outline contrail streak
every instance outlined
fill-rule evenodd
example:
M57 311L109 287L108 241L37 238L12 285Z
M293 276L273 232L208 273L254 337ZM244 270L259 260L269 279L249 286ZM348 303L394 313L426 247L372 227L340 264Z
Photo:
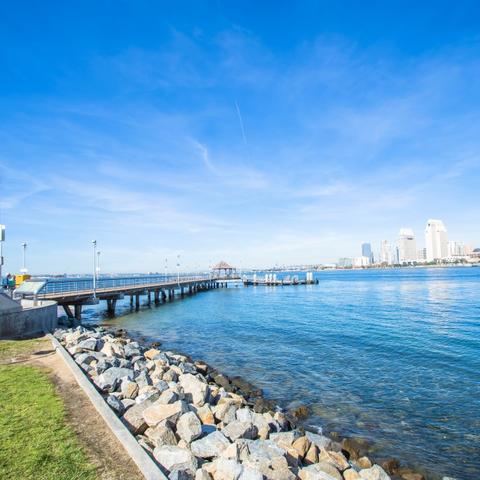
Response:
M248 146L245 132L244 125L241 113L237 101L235 101L236 110L237 112L241 128L243 140L246 148L248 148Z

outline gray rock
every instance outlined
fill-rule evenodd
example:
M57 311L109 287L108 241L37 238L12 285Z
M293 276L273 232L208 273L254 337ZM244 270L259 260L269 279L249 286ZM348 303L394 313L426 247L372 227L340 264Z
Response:
M240 438L254 439L258 433L256 427L252 423L248 422L242 422L238 420L234 420L227 425L222 431L223 434L232 441L234 441Z
M160 396L160 394L156 388L152 386L148 386L141 389L140 388L138 395L135 400L139 404L144 402L149 399L152 403L158 400Z
M133 381L126 379L122 381L120 389L122 394L124 398L133 399L137 397L139 391L139 387L137 383Z
M230 444L229 440L219 431L216 431L202 438L191 443L191 450L196 457L205 458L205 459L219 456Z
M134 435L143 434L148 427L147 423L143 417L143 413L151 404L148 400L143 403L134 405L127 410L124 414L122 418L124 423Z
M186 362L182 362L178 365L182 372L182 373L187 374L185 373L196 374L197 372L197 370L193 364Z
M88 338L78 343L78 347L83 349L86 350L96 351L101 349L101 347L103 347L103 343L94 338ZM99 349L100 344L101 346Z
M159 425L155 427L149 428L145 431L145 435L152 441L155 446L170 445L177 445L177 441L174 432L168 426L164 425Z
M165 404L171 404L179 400L179 399L178 395L171 389L165 390L167 391L162 392L158 399L158 403Z
M108 395L106 399L107 404L121 416L124 412L125 408L121 400L117 397L113 395Z
M103 373L96 378L95 381L96 385L101 389L106 391L113 392L123 379L126 378L133 381L134 374L133 370L124 368L117 367L113 367L108 369Z
M168 476L168 480L192 480L195 478L194 477L193 473L188 470L173 470Z
M248 422L253 423L253 412L247 407L243 407L245 408L241 408L236 411L236 419L242 422Z
M189 450L181 448L177 446L167 445L154 448L154 457L163 468L169 473L175 470L183 470L190 471L193 475L196 471L198 466L197 460L193 454Z
M323 435L317 434L310 432L306 432L306 436L309 441L315 445L320 449L327 449L329 448L331 444L331 440Z
M249 466L244 465L241 473L239 477L239 480L263 480L263 476L261 472L259 470Z
M138 343L134 342L131 342L124 345L124 353L125 357L129 358L137 356L142 356Z
M307 467L302 468L298 473L299 478L302 480L337 480L337 477L332 476L327 473L319 468L318 469L318 464L314 464Z
M96 356L89 352L83 352L85 353L76 354L74 357L76 363L79 364L84 364L88 365L92 362L96 360L98 360Z
M238 480L241 474L243 469L241 464L236 461L232 459L219 458L216 462L216 470L214 475L215 479L222 480Z
M128 398L127 398L121 400L125 411L131 407L137 403L132 399Z
M178 375L175 371L170 368L170 369L163 374L163 380L167 382L176 382L178 379Z
M186 400L190 403L192 403L197 406L201 406L204 405L209 391L208 385L200 380L195 376L191 374L187 373L179 376L179 382L185 394Z
M359 473L361 478L367 480L390 480L390 476L378 465L373 465L371 468L367 469L363 469L358 472Z
M159 404L157 401L143 412L143 416L146 422L150 426L155 426L164 420L167 420L175 424L179 417L188 410L187 405L182 401L178 401L172 404Z
M193 412L187 412L182 415L178 420L176 425L177 431L177 435L188 443L189 443L199 437L202 433L202 425L197 415Z
M161 393L169 389L168 383L163 380L153 381L153 386Z
M139 385L140 388L152 385L152 381L146 370L142 370L135 378L135 382Z

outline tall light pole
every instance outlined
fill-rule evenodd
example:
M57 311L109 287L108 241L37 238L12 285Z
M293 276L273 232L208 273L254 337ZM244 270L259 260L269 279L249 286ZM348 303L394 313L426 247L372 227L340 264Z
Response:
M180 265L180 254L178 254L177 257L177 282L179 285L179 281Z
M97 264L96 268L97 276L97 281L99 280L100 274L100 256L101 252L99 250L97 253Z
M27 243L25 242L22 243L23 253L23 267L20 272L26 274L28 271L26 267L26 257Z
M2 267L4 263L3 256L3 243L5 240L5 225L0 225L0 291L1 293L3 287L2 280Z
M95 240L92 241L93 247L93 296L95 300L96 298L96 266L97 254L96 256L97 241Z

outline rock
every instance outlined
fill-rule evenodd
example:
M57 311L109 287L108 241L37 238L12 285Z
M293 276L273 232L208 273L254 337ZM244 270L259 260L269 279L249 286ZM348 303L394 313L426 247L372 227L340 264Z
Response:
M211 458L219 456L230 444L229 440L219 431L216 431L202 438L191 443L191 450L196 457L205 458Z
M238 480L263 480L263 476L261 472L258 470L254 468L247 466L243 466L243 468Z
M213 475L214 480L237 480L242 472L242 465L234 460L230 459L220 458L216 462L216 470Z
M139 435L137 438L139 445L150 453L153 454L154 447L148 438L147 438L143 436Z
M236 416L236 412L239 407L233 402L226 402L216 405L213 410L214 415L217 420L221 421L226 424L231 422L231 421L235 420Z
M358 472L353 469L354 468L349 468L343 472L343 476L345 480L360 480L361 478Z
M113 346L112 343L108 342L106 342L103 347L100 351L106 355L108 357L112 357L116 355L116 351Z
M323 464L316 463L309 466L301 469L298 474L301 480L343 480L342 476L334 467L327 463Z
M271 472L267 475L267 479L270 480L295 480L297 477L287 468L282 468L280 469L276 469Z
M301 458L304 458L308 451L310 447L310 442L306 436L302 436L298 438L293 442L292 447L297 451Z
M368 457L364 456L359 458L354 462L362 469L366 469L371 468L373 464L372 463Z
M280 448L271 440L254 440L256 441L243 440L244 442L248 442L248 450L249 454L246 460L244 461L247 465L257 469L263 474L267 476L269 469L279 470L288 468L287 460L284 456L284 451Z
M100 348L97 348L103 346L103 343L94 338L88 338L78 343L78 347L85 350L89 350L93 351L100 350Z
M368 441L358 438L344 438L341 443L342 449L348 453L349 455L348 459L355 460L362 456L367 452L368 448Z
M274 415L274 419L279 425L282 431L283 430L288 430L290 427L289 421L287 419L284 413L277 411Z
M254 439L257 434L257 429L252 423L248 422L243 422L236 420L234 420L227 425L221 432L232 441L234 441L240 438Z
M170 445L163 445L154 449L154 457L163 468L169 473L175 470L181 470L188 471L192 473L196 472L198 465L196 458L189 450Z
M181 373L186 373L195 374L198 372L197 371L195 367L192 363L186 362L181 362L178 366L181 371Z
M174 433L167 425L160 425L151 428L147 428L144 433L153 443L157 447L165 445L177 445L177 441Z
M148 360L155 360L156 357L161 353L158 349L152 348L151 348L144 353L144 357Z
M132 399L126 398L121 400L125 411L137 403Z
M187 401L197 406L201 406L204 405L209 391L207 384L201 381L195 376L191 374L187 373L179 376L179 382L185 394Z
M216 384L222 387L226 390L228 391L230 388L230 382L227 376L226 376L222 374L218 374L214 375L213 379Z
M113 367L108 369L100 375L95 379L95 384L101 389L105 391L113 392L123 379L126 378L133 381L134 375L133 370L124 368L117 367Z
M391 458L382 462L381 466L385 471L387 473L390 475L394 475L400 467L399 461L393 458Z
M155 426L159 424L162 420L168 420L175 423L181 415L187 411L187 405L182 401L178 401L172 404L161 404L157 401L152 405L146 408L143 412L143 417L149 426Z
M206 363L200 361L196 361L194 364L198 372L204 375L206 375L208 372L209 367L208 366Z
M390 480L390 476L378 465L373 465L371 468L367 469L363 469L359 471L359 472L361 479L370 480Z
M245 408L239 408L236 412L236 419L242 422L249 422L253 423L253 412L247 407L243 407Z
M309 441L320 449L327 449L329 448L331 444L331 440L329 438L319 434L317 434L310 432L306 432L306 436Z
M176 426L177 430L177 434L184 440L189 443L199 437L202 433L202 428L200 420L194 412L187 412L180 416L177 422Z
M137 342L131 342L124 345L124 355L125 357L130 358L137 356L141 356L141 352L139 348L139 346Z
M168 480L192 480L195 478L194 477L193 473L188 470L173 470L168 476Z
M160 396L159 392L155 387L151 386L146 386L139 389L138 395L135 400L139 404L143 403L148 400L152 403L158 400Z
M112 395L108 395L106 399L107 404L120 415L122 415L125 409L124 405L118 397Z
M165 404L172 404L179 400L179 396L171 389L165 390L167 391L162 392L158 399L158 403Z
M211 480L211 477L209 473L205 470L201 468L199 469L197 469L195 476L195 480Z
M341 471L348 469L350 465L345 457L341 452L329 451L322 449L319 454L319 461L324 461L332 465Z
M200 407L195 407L195 411L200 420L201 420L202 424L210 425L214 425L215 424L215 420L214 415L211 408L209 404L206 404Z
M139 391L139 387L137 383L128 379L121 382L121 392L124 398L133 399L137 397Z
M304 462L307 464L314 464L318 462L318 454L319 450L317 446L314 444L310 444L310 447L306 454L304 458Z
M299 420L300 420L304 419L308 417L310 412L308 406L304 405L300 405L291 412L294 417Z
M255 412L260 413L265 413L274 410L276 407L276 402L272 400L267 400L263 398L257 398L255 402L254 407L253 407Z
M239 452L239 445L235 443L232 443L219 455L223 458L232 459L236 461L240 461Z
M156 380L158 381L153 381L153 386L161 393L169 389L168 383L163 380Z
M162 377L166 382L176 382L178 379L178 374L171 368L165 372Z
M274 441L278 446L284 449L290 448L295 440L300 437L300 433L296 430L291 431L274 433L270 434L270 440Z
M135 382L139 385L140 388L147 386L151 386L152 385L152 381L146 370L142 370L135 378Z
M135 435L143 434L148 426L146 422L143 417L143 412L150 404L148 400L141 404L137 404L129 408L124 414L122 418L124 423L131 432Z

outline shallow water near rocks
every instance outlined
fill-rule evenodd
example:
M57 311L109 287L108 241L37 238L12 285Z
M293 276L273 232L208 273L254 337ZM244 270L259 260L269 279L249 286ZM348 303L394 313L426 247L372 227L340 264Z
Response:
M300 401L311 406L310 425L322 426L324 432L335 431L342 435L355 435L374 441L374 458L394 457L429 474L428 479L447 475L464 480L480 479L480 268L436 268L431 269L411 269L321 272L316 274L320 284L308 286L228 288L204 292L181 300L131 313L127 300L118 306L118 318L108 320L104 316L105 305L86 310L86 319L123 328L162 343L162 347L187 353L196 359L201 359L229 375L240 375L263 389L267 397L278 399L284 406Z

